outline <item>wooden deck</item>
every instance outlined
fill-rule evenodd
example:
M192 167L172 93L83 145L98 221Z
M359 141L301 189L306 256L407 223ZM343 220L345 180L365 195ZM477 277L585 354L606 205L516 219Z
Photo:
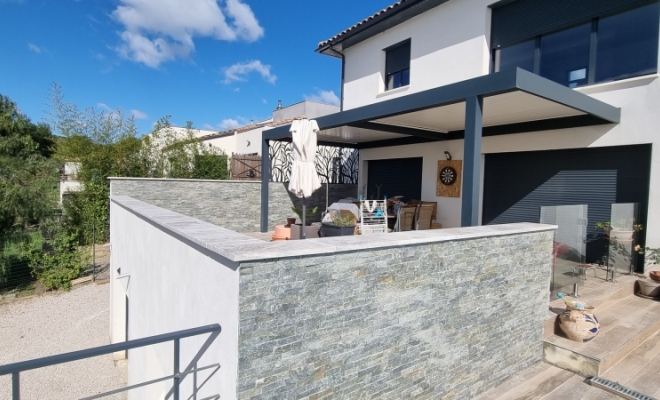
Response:
M588 277L580 291L580 300L596 306L596 314L600 320L602 329L597 338L588 343L571 342L554 334L554 317L564 308L562 300L556 300L551 302L545 340L573 351L576 356L582 354L600 361L599 376L649 396L660 399L660 326L660 302L641 298L633 294L634 283L637 277L622 275L617 277L617 283L606 282L602 279ZM547 363L541 362L533 367L519 373L500 385L481 395L477 400L521 400L535 399L558 400L596 400L621 398L589 385L585 377Z

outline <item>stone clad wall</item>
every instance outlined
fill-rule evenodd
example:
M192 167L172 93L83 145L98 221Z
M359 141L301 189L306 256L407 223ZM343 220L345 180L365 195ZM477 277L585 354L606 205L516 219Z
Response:
M167 209L177 212L239 232L258 232L260 228L261 182L238 181L192 180L169 179L111 178L111 196L127 196ZM288 184L271 182L269 189L269 226L272 230L276 224L285 224L287 217L294 215L291 206L301 207L301 200L292 196L287 190ZM357 197L357 185L329 184L329 200L330 204L342 198ZM320 220L320 213L325 207L326 190L324 185L307 200L307 208L318 206L320 210L312 221Z
M553 231L538 232L357 251L241 264L239 290L239 342L238 399L315 399L328 395L340 399L400 399L404 398L469 399L501 382L517 372L541 361L543 325L547 313Z

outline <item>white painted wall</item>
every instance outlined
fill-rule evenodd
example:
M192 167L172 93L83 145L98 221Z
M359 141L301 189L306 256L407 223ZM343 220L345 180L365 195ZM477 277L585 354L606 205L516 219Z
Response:
M322 116L335 113L340 111L340 107L335 105L327 104L309 100L304 100L302 101L273 111L273 121L278 121L303 116L312 119Z
M121 274L130 274L128 292L130 305L129 326L129 340L217 323L221 324L222 332L200 361L199 367L219 362L222 367L197 396L201 398L219 393L222 399L236 399L238 348L238 272L201 253L194 248L140 218L116 204L111 203L111 297L111 330L113 343L123 340L124 296L123 289L116 277L116 268L121 268ZM172 374L173 345L168 343L129 351L129 385ZM171 381L130 391L130 399L162 399L171 386ZM185 339L181 343L181 367L183 371L208 336ZM184 399L191 395L192 375L183 381L181 394ZM210 372L204 371L197 376L200 384Z
M270 127L260 127L248 131L237 133L236 138L236 153L241 154L249 154L256 153L261 156L261 146L262 132L269 129L273 129Z
M63 200L64 195L70 192L76 192L82 190L82 185L79 181L75 180L61 180L59 186L59 190L60 194L59 201L61 205Z
M223 151L227 156L231 157L232 153L237 153L237 143L238 139L236 134L232 134L232 135L216 138L204 140L204 144L208 146L210 145L219 149Z
M344 109L349 109L484 75L489 73L490 52L488 43L490 32L490 5L494 0L462 0L447 2L365 41L346 49L345 57ZM385 54L382 49L411 38L411 53L410 86L384 92L384 76Z
M488 137L483 138L482 154L558 149L601 147L653 143L652 156L651 179L647 228L647 246L660 247L660 135L657 130L660 125L660 80L657 75L576 89L622 109L621 123L617 125L604 125L589 127ZM438 220L446 227L460 227L461 200L457 198L435 197L436 186L437 160L445 160L444 151L449 151L455 160L463 159L463 140L450 141L361 150L360 155L361 164L359 189L367 182L366 160L415 157L423 156L422 189L422 201L438 201Z

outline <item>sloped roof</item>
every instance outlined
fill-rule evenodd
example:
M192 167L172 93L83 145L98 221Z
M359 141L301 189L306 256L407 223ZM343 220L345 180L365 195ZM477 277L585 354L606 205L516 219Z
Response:
M332 42L337 40L349 33L366 24L371 21L385 16L385 15L394 11L404 3L411 1L412 0L401 0L385 8L366 18L336 35L327 40L323 41L318 44L318 48L319 50Z
M198 137L203 140L207 140L229 136L240 133L256 129L263 127L276 127L282 125L291 124L294 120L304 118L301 116L291 118L275 121L269 121L252 124L237 128L218 132L211 134Z
M395 3L381 10L343 31L329 39L319 43L316 52L336 57L340 57L340 55L345 49L407 21L427 11L450 0L400 0Z

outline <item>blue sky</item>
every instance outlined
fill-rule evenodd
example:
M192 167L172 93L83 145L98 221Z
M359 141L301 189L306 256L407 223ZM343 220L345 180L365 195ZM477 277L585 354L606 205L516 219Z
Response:
M82 108L91 106L101 110L120 109L135 116L141 133L147 133L156 119L169 114L173 124L181 126L190 119L197 128L218 130L227 129L269 117L280 98L286 106L306 98L336 102L339 95L341 66L340 60L314 53L317 44L392 3L394 0L335 0L331 2L315 0L171 0L0 0L0 93L9 97L35 122L45 121L49 90L54 82L61 86L67 99Z

